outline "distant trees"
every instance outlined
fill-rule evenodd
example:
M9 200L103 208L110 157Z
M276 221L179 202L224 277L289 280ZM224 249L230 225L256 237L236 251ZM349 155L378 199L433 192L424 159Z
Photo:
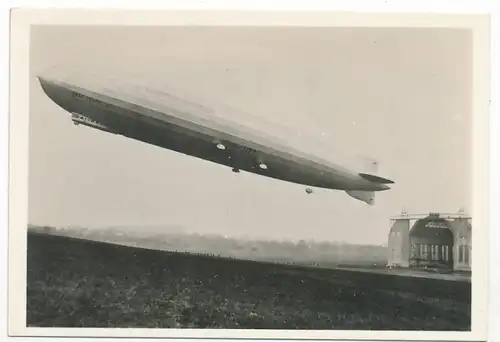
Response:
M320 265L324 267L335 266L340 264L353 266L358 265L371 266L375 264L386 264L387 248L383 246L353 245L345 243L307 241L305 238L298 241L247 240L215 235L190 234L182 232L149 232L139 229L124 229L116 228L90 229L78 227L58 228L47 226L29 226L29 230L39 232L84 238L93 240L139 247L183 253L194 254L210 257L238 259L245 259L292 265L296 264L307 265L316 267Z
M43 228L43 232L46 233L50 233L55 231L56 229L54 227L48 226L44 226Z
M56 228L52 226L45 225L41 226L29 224L28 227L28 232L47 233L45 234L53 233L57 231L57 228Z

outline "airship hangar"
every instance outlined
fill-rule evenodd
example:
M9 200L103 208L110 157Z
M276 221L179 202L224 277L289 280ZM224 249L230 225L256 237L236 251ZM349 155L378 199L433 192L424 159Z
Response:
M409 214L403 211L400 215L390 218L393 223L388 236L388 267L416 268L426 268L439 269L445 271L471 271L471 217L467 216L462 210L455 214L432 213L426 214Z

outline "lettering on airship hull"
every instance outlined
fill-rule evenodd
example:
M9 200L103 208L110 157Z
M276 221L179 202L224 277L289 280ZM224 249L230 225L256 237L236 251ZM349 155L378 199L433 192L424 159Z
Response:
M103 107L107 108L111 108L110 104L107 103L88 96L75 92L72 93L73 97L79 100L82 100L92 104L96 104Z

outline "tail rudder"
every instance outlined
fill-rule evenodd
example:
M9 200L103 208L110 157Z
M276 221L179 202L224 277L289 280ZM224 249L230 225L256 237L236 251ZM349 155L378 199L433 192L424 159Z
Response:
M389 186L386 185L395 183L392 180L378 176L378 171L379 165L377 161L372 158L362 157L362 167L361 165L362 172L359 173L360 176L369 181L372 182L377 191L381 191L389 189ZM371 205L375 205L375 195L376 191L372 190L346 190L346 193L350 196L356 199Z
M374 205L375 203L375 192L373 191L353 190L346 190L346 193L350 196L354 198L364 202L370 205Z

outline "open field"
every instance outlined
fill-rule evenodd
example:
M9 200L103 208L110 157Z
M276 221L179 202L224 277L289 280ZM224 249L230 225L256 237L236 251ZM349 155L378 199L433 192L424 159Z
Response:
M398 268L376 267L355 267L347 265L346 266L340 265L338 268L345 270L349 270L361 272L366 272L399 276L403 276L415 278L425 278L438 279L450 281L471 282L471 272L462 272L440 273L434 270L430 269L429 270L413 268Z
M34 233L28 233L27 313L27 326L88 327L146 327L306 329L409 330L470 330L470 283L432 279L405 277L374 273L289 266L142 249Z

